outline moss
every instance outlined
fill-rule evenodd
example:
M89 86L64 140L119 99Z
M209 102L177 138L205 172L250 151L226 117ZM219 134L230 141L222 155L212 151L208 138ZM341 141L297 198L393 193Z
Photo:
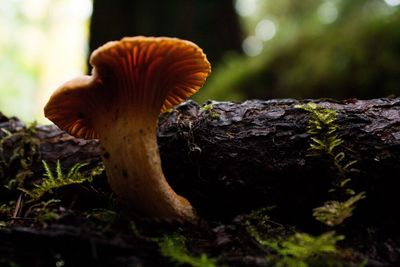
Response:
M220 116L221 115L213 110L214 108L214 103L212 102L209 103L204 105L200 108L200 110L205 112L210 116L212 120L217 119L219 119Z
M263 240L264 236L268 236L269 239L272 239L277 236L281 236L282 237L287 235L293 231L292 229L286 229L283 225L273 221L269 218L268 212L272 210L272 208L262 208L252 211L250 214L246 215L243 222L246 232L259 243L263 243L260 241Z
M323 233L319 236L315 236L297 231L293 228L288 228L271 220L267 214L270 209L258 209L245 216L244 224L246 231L249 235L262 249L268 262L272 266L298 267L319 266L348 266L342 258L336 243L344 239L344 235L337 235L331 231Z
M88 213L87 217L104 223L113 224L117 221L119 217L116 211L111 210L109 209L97 208Z
M0 266L9 267L20 267L22 266L13 261L5 259L0 259Z
M81 168L87 165L86 163L77 163L70 169L66 175L63 174L61 166L60 161L57 161L56 170L56 174L53 174L48 165L45 161L42 161L45 170L44 179L38 184L34 184L34 188L31 190L23 188L18 188L22 191L30 198L30 201L34 201L38 200L43 197L46 193L52 193L55 189L69 185L74 184L79 184L92 181L92 175L86 176L81 174L80 171Z
M181 235L175 234L170 235L164 235L158 242L161 254L165 257L169 258L175 265L182 265L186 264L195 267L216 267L217 265L215 259L209 257L205 254L201 254L200 256L196 256L190 255L185 245L185 238Z
M16 132L12 133L2 128L1 131L5 134L0 140L0 182L9 190L13 191L24 185L27 178L33 177L33 172L31 169L32 164L38 159L39 155L39 148L38 150L39 140L35 137L36 131L36 123L32 123L31 125Z
M351 197L347 200L342 202L338 201L333 201L333 200L325 202L323 206L313 209L313 215L315 219L329 226L335 226L341 224L344 220L352 215L354 209L357 202L365 197L365 192L360 193Z
M281 267L297 267L320 266L348 266L348 264L341 259L336 243L344 239L343 235L337 235L333 232L327 232L318 236L314 236L304 233L296 233L287 239L276 242L270 242L268 241L262 244L274 250L278 254L269 256L269 261L274 263L274 266Z
M321 156L325 155L330 158L339 175L338 180L333 182L334 188L331 190L340 190L349 195L354 195L355 193L349 186L350 178L348 178L348 171L350 167L354 165L358 161L345 161L346 154L342 151L343 140L338 135L337 131L339 127L336 122L337 118L337 113L333 110L320 107L315 103L310 102L306 105L296 105L296 108L304 110L310 113L310 117L308 123L307 132L310 136L310 148L309 146L310 156Z
M335 226L341 224L347 218L351 216L356 203L360 200L366 197L365 192L357 193L350 187L351 178L348 175L350 168L358 162L356 160L348 161L345 154L342 150L343 140L338 136L337 131L339 127L336 122L337 118L337 114L334 110L323 108L311 102L305 105L296 105L295 107L306 111L310 113L310 117L308 123L307 132L310 136L310 144L309 151L311 152L310 156L328 156L337 172L338 172L338 179L333 184L333 188L328 191L332 192L336 192L343 197L348 197L343 201L330 200L324 203L323 206L313 209L313 216L319 221L329 226Z
M53 199L49 199L51 200L41 202L31 206L30 207L25 214L25 217L30 217L34 218L36 222L43 224L46 224L51 222L56 221L61 218L64 209L60 209L59 205L61 201L59 200Z

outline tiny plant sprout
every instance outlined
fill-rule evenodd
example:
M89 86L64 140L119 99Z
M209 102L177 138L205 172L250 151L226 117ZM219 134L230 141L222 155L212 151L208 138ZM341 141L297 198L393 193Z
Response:
M162 171L156 136L158 115L188 98L202 87L211 70L210 64L202 50L194 43L176 38L160 37L138 37L126 37L119 41L110 42L100 47L91 54L90 62L93 67L92 75L79 77L64 84L54 92L44 109L45 116L62 129L76 137L89 139L98 138L102 149L102 158L105 165L109 184L120 200L136 212L147 217L161 220L195 222L197 217L193 208L187 199L175 193L166 180Z

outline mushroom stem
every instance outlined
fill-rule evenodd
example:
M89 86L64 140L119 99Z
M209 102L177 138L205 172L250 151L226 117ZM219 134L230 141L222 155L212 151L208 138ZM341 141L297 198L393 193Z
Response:
M140 212L149 217L174 221L189 221L194 222L196 218L195 212L188 200L183 197L176 194L166 180L162 171L161 164L156 137L157 113L142 110L134 112L128 116L122 116L125 114L119 114L119 118L115 119L112 125L108 125L104 120L98 131L103 151L102 156L106 169L108 180L112 189L120 198L125 203L132 206L133 209Z
M194 210L188 200L176 194L168 184L162 172L156 137L156 130L158 114L178 104L199 90L204 83L211 70L210 64L202 50L194 43L176 38L162 37L148 37L139 36L122 38L122 40L109 42L95 50L91 55L90 62L93 67L92 75L74 79L61 86L51 97L44 110L47 118L72 135L83 138L99 138L104 151L102 156L106 167L107 176L112 189L131 208L149 217L171 221L196 221L196 216Z

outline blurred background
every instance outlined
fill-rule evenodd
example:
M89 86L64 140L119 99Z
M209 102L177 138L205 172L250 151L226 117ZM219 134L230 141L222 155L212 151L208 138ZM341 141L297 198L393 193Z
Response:
M202 90L193 98L201 103L207 99L240 101L251 98L267 99L272 98L369 98L395 96L400 95L400 0L249 0L112 0L0 0L0 111L9 116L15 115L26 121L45 122L42 110L50 94L62 83L79 75L90 72L88 57L91 51L108 41L136 35L180 37L195 42L206 52L213 67L213 73Z

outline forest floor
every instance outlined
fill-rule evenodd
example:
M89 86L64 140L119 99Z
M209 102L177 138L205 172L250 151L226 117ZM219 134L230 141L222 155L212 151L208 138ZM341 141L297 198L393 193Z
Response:
M1 206L0 235L0 266L180 266L371 266L398 266L400 254L398 234L394 234L398 225L378 226L348 222L334 231L313 222L310 213L310 221L300 225L288 224L272 216L274 207L256 210L247 214L239 214L233 218L215 219L202 219L198 225L185 225L151 222L129 215L123 208L118 206L111 193L98 186L99 180L80 184L65 186L43 196L40 201L24 203L22 194ZM105 178L101 175L92 178L100 180ZM87 194L83 198L74 194Z
M150 221L128 212L119 202L108 186L106 175L101 163L88 165L79 163L67 169L55 162L49 163L43 162L39 168L32 163L38 161L35 140L29 138L36 126L25 127L15 119L15 133L1 125L0 178L0 267L30 266L178 266L286 266L290 267L327 266L400 266L400 236L398 216L379 218L357 215L357 208L346 210L349 214L344 223L328 226L314 219L312 210L298 219L281 214L296 213L292 210L282 211L280 206L258 207L225 216L201 214L198 224L185 224ZM0 123L10 122L8 118L1 116Z

